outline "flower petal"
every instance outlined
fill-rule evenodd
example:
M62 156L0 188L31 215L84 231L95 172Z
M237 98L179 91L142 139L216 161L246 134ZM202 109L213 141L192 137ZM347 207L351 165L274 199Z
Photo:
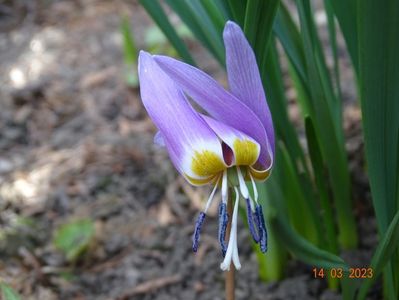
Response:
M200 70L187 64L166 56L156 56L154 58L164 71L180 85L185 92L192 97L194 101L210 114L213 118L238 130L246 134L256 140L261 146L259 161L263 168L270 169L273 162L273 150L269 143L269 139L262 123L254 112L245 104L236 97L227 91L218 83L208 75Z
M154 136L154 143L161 147L165 147L165 142L160 131L158 131Z
M139 57L139 68L140 90L142 101L148 113L155 124L160 131L172 161L179 172L183 174L189 181L195 184L204 184L215 179L218 174L226 168L223 158L223 154L221 144L218 138L201 117L192 107L180 89L163 70L159 66L150 54L141 50Z
M233 153L233 158L232 165L238 165L251 166L257 162L260 152L260 145L254 139L247 135L231 127L213 119L213 118L203 115L201 115L208 125L217 135L225 144L229 146Z
M274 153L274 132L271 114L266 99L259 71L254 53L244 34L239 26L233 22L227 21L223 34L224 42L226 50L226 63L229 86L232 93L249 107L258 117L262 122L266 130L269 141Z

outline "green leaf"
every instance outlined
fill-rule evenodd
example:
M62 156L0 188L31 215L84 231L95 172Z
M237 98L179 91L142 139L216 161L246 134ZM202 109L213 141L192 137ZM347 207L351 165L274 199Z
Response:
M282 279L284 275L288 258L288 254L283 245L276 237L277 233L272 230L269 225L269 218L270 214L269 207L272 207L270 199L275 198L281 198L283 195L277 196L275 195L275 191L272 191L271 185L276 185L274 177L267 181L267 184L262 183L258 183L257 186L258 193L265 211L265 220L268 231L268 243L270 246L266 253L262 253L258 244L253 243L253 248L258 258L259 270L259 276L264 282L276 281Z
M333 208L330 201L328 193L328 187L326 184L326 177L324 164L322 158L321 152L313 124L312 120L309 116L305 118L305 124L306 134L309 152L313 168L314 174L314 179L316 183L317 188L320 200L320 206L322 209L322 217L324 221L325 231L326 229L326 235L324 240L325 248L326 249L333 253L338 253L338 246L336 238L336 232L334 219Z
M130 86L137 87L139 82L138 80L137 67L137 63L138 53L135 44L132 31L131 32L129 21L127 17L124 17L122 21L120 30L122 35L124 60L126 65L126 81Z
M399 150L397 141L399 128L399 91L398 87L399 77L399 1L384 0L379 2L369 1L358 1L358 36L359 82L366 155L371 191L379 232L382 237L398 209L398 157ZM391 265L395 260L386 265L384 272L384 284L386 296L392 299L397 298L398 293L395 281L397 266Z
M136 64L137 62L138 53L135 44L132 31L131 30L129 21L127 17L124 17L121 23L121 27L120 29L122 34L123 40L123 50L125 62L127 64Z
M280 216L276 216L276 217L269 220L271 228L275 231L277 237L287 248L293 255L302 261L312 266L323 267L327 269L336 268L343 268L346 272L349 269L346 263L339 257L326 251L316 247L305 239L300 236L287 224L286 219Z
M298 169L303 170L308 174L309 174L308 168L303 151L300 145L297 133L293 124L289 119L287 109L288 103L285 94L285 87L283 81L283 75L279 61L279 57L276 45L276 39L272 39L266 56L265 65L260 70L263 83L266 92L268 104L271 112L276 133L279 139L283 140L290 155L292 160L295 161L294 167L298 174Z
M0 283L0 288L2 292L2 299L5 300L21 300L20 296L8 285L4 283Z
M199 40L203 43L223 67L224 65L224 49L222 39L222 28L215 28L210 17L209 17L201 3L197 0L193 1L183 0L178 1L166 0L167 4L178 14L181 19L190 29L197 38Z
M245 16L246 6L246 2L249 0L228 0L225 2L227 2L235 22L236 21L239 24L241 28L244 28Z
M229 19L227 13L224 9L224 8L220 3L219 1L209 0L201 0L201 3L204 8L212 21L213 24L215 28L224 28L225 22Z
M335 78L336 92L337 98L342 100L342 94L340 80L339 59L338 54L337 37L336 33L335 18L332 6L330 0L324 0L324 4L327 17L327 22L329 34L329 38L331 46L332 54L334 61L334 72ZM341 100L340 103L342 102Z
M346 43L347 48L356 72L357 72L358 68L358 35L356 23L358 14L357 5L358 0L326 0L329 4L330 7L332 7L337 18Z
M248 1L246 14L245 25L244 30L253 48L256 55L262 78L265 78L261 74L267 70L267 60L269 45L273 30L273 26L278 9L280 0L270 0L266 1ZM253 21L256 15L258 16L257 22Z
M321 238L321 223L314 204L314 199L306 197L300 181L300 177L296 174L290 157L284 145L281 143L279 148L281 149L280 153L282 158L282 164L284 175L284 196L287 206L290 219L296 231L307 239L315 244L318 244Z
M63 224L55 233L54 239L53 241L55 246L64 253L69 261L74 261L78 259L84 252L88 247L93 237L95 232L94 225L93 221L89 219L83 219L81 220L73 221L69 223Z
M261 10L262 3L266 3L270 1L252 0L247 0L247 2L245 12L244 25L243 29L248 40L251 45L254 46L256 40L257 32L261 27L259 23L261 12L266 12ZM263 54L266 55L266 52ZM271 25L270 28L272 28ZM272 20L274 19L273 17Z
M347 159L344 146L342 128L340 117L341 113L331 85L328 71L326 67L320 44L315 27L309 0L297 0L297 4L301 27L301 36L305 54L307 83L310 98L309 113L314 123L316 134L320 142L320 146L324 161L328 167L334 198L337 208L337 217L339 229L339 240L344 248L354 248L357 244L357 235L354 217L352 211L350 184Z
M399 126L399 91L398 87L399 77L399 1L389 1L385 0L380 2L366 1L359 1L359 70L360 90L367 163L374 206L376 212L380 233L384 233L397 210L398 156L399 151L397 142Z
M386 264L388 263L395 251L398 247L399 243L399 210L392 221L383 237L379 243L371 261L370 267L373 271L373 277L365 279L360 288L357 299L360 300L365 299L369 289L381 273Z
M175 48L179 54L186 62L190 64L195 65L194 59L193 59L184 43L180 38L171 24L161 5L159 4L158 0L139 0L142 5L164 33L168 39Z

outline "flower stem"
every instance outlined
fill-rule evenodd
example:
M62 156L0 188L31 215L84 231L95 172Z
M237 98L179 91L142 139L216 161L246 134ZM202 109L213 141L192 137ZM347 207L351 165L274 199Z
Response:
M225 288L226 300L235 300L235 268L233 264L231 262L230 269L225 274ZM227 225L226 234L226 240L228 241L230 236L232 220L233 210L233 204L231 200L231 195L232 191L230 188L229 194L229 198L227 202L227 211L230 219Z

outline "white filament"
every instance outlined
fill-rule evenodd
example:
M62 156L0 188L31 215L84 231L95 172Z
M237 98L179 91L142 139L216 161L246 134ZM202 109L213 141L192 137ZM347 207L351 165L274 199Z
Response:
M231 226L230 235L228 246L225 257L222 263L221 263L220 267L223 271L230 270L231 261L233 260L234 266L238 271L241 267L238 254L237 237L237 218L238 210L239 194L237 188L235 187L236 196L233 213Z
M207 201L204 211L204 213L207 213L207 211L209 208L211 204L213 199L218 186L218 184L220 180L220 178L219 178L216 183L215 186L212 191Z
M257 204L258 202L258 193L255 182L250 172L249 173L249 174L253 188L254 194L254 199Z
M243 176L239 167L237 165L237 172L239 181L239 185L240 191L244 199L248 199L249 198L249 194L248 189L245 183Z
M222 202L225 204L227 204L228 192L228 185L227 174L227 170L225 170L223 171L222 186Z

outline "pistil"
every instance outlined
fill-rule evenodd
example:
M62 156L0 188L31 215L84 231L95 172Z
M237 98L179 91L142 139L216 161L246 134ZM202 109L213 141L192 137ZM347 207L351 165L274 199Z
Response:
M226 255L223 261L220 266L221 269L225 271L230 269L231 262L233 259L234 266L238 271L241 267L238 254L237 237L237 217L238 211L239 193L236 187L235 186L235 191L236 197L234 205L231 228L230 236L228 245Z

